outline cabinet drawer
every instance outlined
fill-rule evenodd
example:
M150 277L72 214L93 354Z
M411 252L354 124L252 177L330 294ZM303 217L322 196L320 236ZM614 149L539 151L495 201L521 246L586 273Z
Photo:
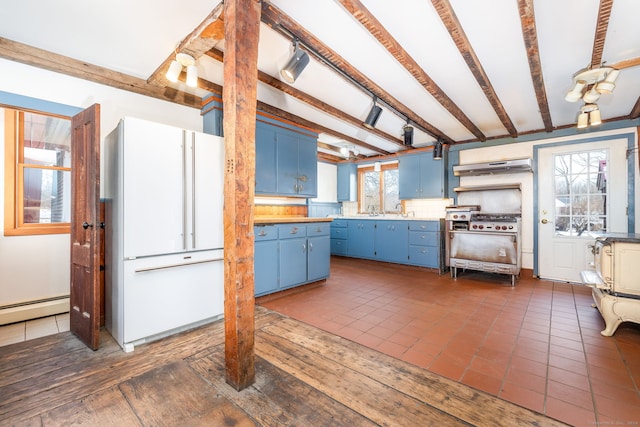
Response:
M280 224L278 227L278 235L279 239L297 238L302 237L306 237L306 233L307 229L305 224L295 223L293 224Z
M278 239L278 227L274 225L258 225L254 227L254 241L273 240Z
M330 243L331 247L331 254L336 255L341 255L346 256L347 254L347 240L345 239L336 239L332 238Z
M331 228L346 228L347 226L347 220L343 219L334 219L331 223Z
M348 232L347 228L333 228L332 226L331 231L331 238L343 239L347 239Z
M435 268L439 268L438 257L438 247L423 246L409 245L409 263L411 264Z
M417 231L411 231L409 234L409 245L432 246L438 246L439 242L440 232L428 231L423 232Z
M316 223L307 225L306 230L307 236L315 236L330 235L330 223L326 222L320 222Z
M410 224L408 228L412 231L440 231L440 221L409 221Z

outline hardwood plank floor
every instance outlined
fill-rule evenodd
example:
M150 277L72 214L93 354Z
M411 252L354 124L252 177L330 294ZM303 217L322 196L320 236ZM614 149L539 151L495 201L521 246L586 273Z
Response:
M100 349L93 353L68 332L0 348L0 425L89 425L196 426L200 425L331 426L502 425L563 425L555 420L342 338L261 307L256 307L256 383L238 393L224 381L224 325L221 321L154 342L138 346L133 353L124 353L104 330Z

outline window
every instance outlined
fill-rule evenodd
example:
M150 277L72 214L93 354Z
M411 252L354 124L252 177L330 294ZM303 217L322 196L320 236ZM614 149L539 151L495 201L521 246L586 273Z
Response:
M398 171L397 164L382 165L379 172L375 171L373 166L358 169L359 194L358 198L359 202L359 209L361 213L396 213L400 212L399 188Z
M5 235L21 235L69 233L70 225L71 183L71 120L67 117L51 115L30 111L16 110L6 108L5 116Z
M576 153L558 155L554 155L555 205L555 223L556 235L563 236L586 236L590 233L605 233L608 227L607 208L607 165L608 151L603 149Z

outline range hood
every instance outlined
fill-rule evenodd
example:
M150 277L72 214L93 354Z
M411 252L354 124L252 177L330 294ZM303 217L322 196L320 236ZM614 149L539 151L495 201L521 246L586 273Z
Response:
M453 172L455 176L470 176L477 175L500 174L508 173L531 172L532 170L532 162L531 158L522 158L520 159L515 159L481 163L458 165L453 165Z

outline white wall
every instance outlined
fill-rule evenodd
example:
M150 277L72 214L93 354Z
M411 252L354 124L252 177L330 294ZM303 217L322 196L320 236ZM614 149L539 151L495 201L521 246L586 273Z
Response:
M533 188L534 182L533 173L508 174L462 177L459 186L493 185L511 183L521 184L522 192L522 266L529 269L533 269L533 249L534 237L533 233L534 205L534 193ZM460 150L460 164L464 164L518 158L533 157L534 147L546 144L568 142L584 139L605 136L612 136L636 132L636 128L624 128L614 130L598 132L591 132L575 136L543 139L526 142L477 148L464 150ZM637 225L640 218L638 199L640 201L638 162L635 160L635 200L629 200L630 204L635 202L636 209L635 216L635 221ZM627 191L627 188L612 188L611 191ZM636 133L635 145L637 148L638 142ZM637 158L638 152L632 154Z
M0 80L0 91L36 98L58 103L84 108L96 103L101 104L101 144L106 135L116 126L120 118L127 115L165 123L184 128L201 131L203 123L199 109L184 106L93 83L56 73L50 72L14 62L0 59L0 69L2 73ZM21 303L32 300L69 294L69 235L23 236L6 237L1 232L0 239L0 308L7 305ZM0 135L2 146L0 153L0 175L4 180L4 131ZM0 210L0 222L4 225L4 185L0 185L0 200L3 206Z
M337 202L337 165L330 164L322 162L318 162L317 179L317 198L311 200L315 202Z

